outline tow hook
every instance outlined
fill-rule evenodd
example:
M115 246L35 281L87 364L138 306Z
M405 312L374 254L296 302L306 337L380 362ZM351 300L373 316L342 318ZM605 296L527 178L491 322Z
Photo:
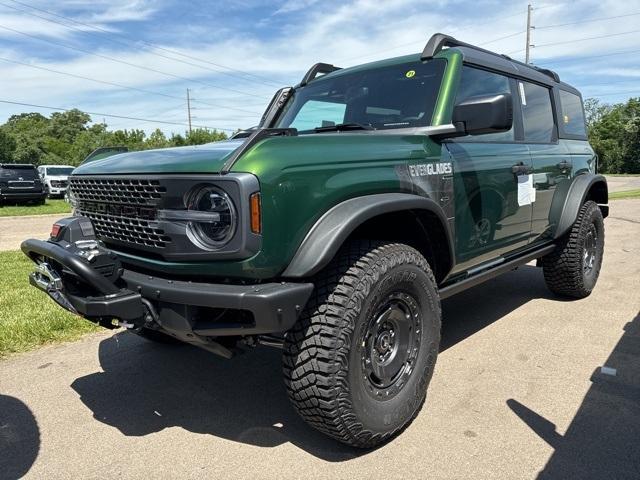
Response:
M153 329L158 329L160 325L158 321L158 315L152 303L146 299L142 298L140 299L144 306L144 314L142 318L142 326L138 321L134 322L123 320L118 320L118 326L129 330L133 330L138 329L143 327Z
M46 293L57 303L61 306L74 314L78 314L77 310L68 299L64 293L64 288L62 279L58 273L46 262L42 262L37 264L34 270L30 275L33 285Z

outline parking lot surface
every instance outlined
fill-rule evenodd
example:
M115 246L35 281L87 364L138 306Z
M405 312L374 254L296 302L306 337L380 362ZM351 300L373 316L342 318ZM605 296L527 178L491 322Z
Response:
M545 287L541 270L530 264L443 302L443 343L425 407L411 426L391 443L372 451L355 450L341 445L307 427L290 408L281 379L279 351L264 347L227 361L192 347L154 345L125 332L93 334L77 342L45 348L0 362L0 478L61 478L367 478L570 479L640 479L640 200L613 201L606 224L606 250L599 285L588 299L567 302L552 296Z
M27 238L39 238L44 239L48 237L53 223L57 220L67 215L63 214L53 214L51 215L17 216L9 217L0 217L0 251L9 250L16 250L20 248L21 242Z

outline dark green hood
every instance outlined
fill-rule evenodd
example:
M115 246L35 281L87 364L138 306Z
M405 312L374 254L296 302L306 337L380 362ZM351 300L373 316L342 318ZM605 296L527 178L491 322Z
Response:
M215 173L220 171L227 158L243 143L244 139L221 141L202 145L131 152L115 155L83 165L74 170L73 175L124 174L189 173Z

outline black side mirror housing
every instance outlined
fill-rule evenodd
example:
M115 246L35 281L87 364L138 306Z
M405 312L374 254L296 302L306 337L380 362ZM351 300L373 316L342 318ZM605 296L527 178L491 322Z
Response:
M508 131L513 126L513 100L509 93L495 95L471 97L456 105L453 110L452 123L457 126L461 126L460 130L463 135L474 135Z

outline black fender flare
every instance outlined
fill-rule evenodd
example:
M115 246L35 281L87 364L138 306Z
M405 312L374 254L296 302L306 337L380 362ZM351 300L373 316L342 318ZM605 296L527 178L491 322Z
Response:
M454 254L453 237L450 231L448 220L442 208L432 199L413 194L401 193L383 193L352 198L335 205L319 218L304 238L282 276L289 278L301 278L310 276L318 272L329 263L352 232L366 221L380 215L399 211L416 210L424 210L434 213L438 218L443 227L447 240L451 261L454 262Z
M566 196L562 210L560 214L556 230L553 239L557 239L567 233L577 219L580 208L584 203L591 188L595 185L599 183L603 184L606 194L606 198L604 202L598 200L599 205L606 205L608 202L608 188L605 176L591 173L579 175L573 179ZM608 215L608 208L601 208L605 217Z

